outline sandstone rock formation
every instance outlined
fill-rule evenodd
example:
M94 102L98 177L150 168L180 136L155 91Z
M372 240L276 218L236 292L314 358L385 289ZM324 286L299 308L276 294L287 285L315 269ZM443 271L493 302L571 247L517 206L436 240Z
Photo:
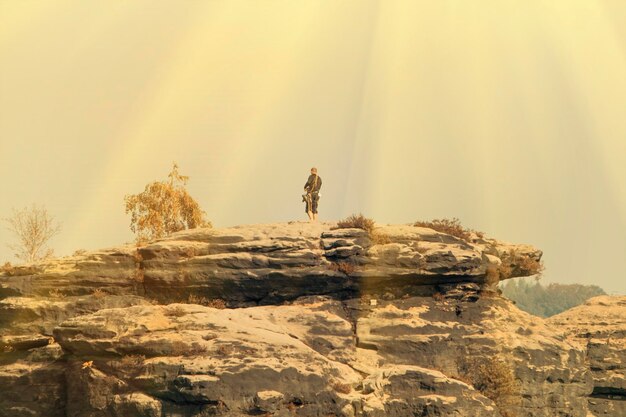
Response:
M331 229L330 224L293 223L185 231L140 248L130 245L13 269L0 278L0 387L0 416L243 416L247 415L302 416L560 416L585 417L592 381L582 348L569 342L540 319L519 311L512 303L498 296L489 285L489 269L506 262L511 276L527 275L524 264L510 259L540 259L541 252L527 245L514 245L476 237L470 242L429 229L410 226L384 226L377 231L389 237L381 244L361 229ZM486 379L500 377L496 385Z
M571 342L580 346L585 349L594 382L594 388L589 400L589 409L597 416L626 416L626 297L599 296L589 300L583 305L579 306L548 319L548 323L563 330Z

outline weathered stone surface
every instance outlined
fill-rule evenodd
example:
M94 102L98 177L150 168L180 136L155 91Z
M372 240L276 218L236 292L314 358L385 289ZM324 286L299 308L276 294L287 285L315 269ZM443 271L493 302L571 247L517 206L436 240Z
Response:
M375 350L380 359L378 365L396 364L420 366L441 371L450 376L464 377L463 368L468 358L489 364L495 358L501 358L507 362L520 386L521 403L509 410L519 416L586 416L585 397L591 390L591 381L582 350L565 342L539 319L517 309L507 299L491 298L480 298L477 302L462 302L443 298L438 301L431 298L415 298L393 301L378 301L376 308L367 304L351 302L350 306L357 311L356 332L359 347Z
M221 310L195 305L175 304L164 306L138 306L125 309L111 309L69 320L55 330L55 337L67 352L71 352L81 363L93 361L93 365L85 370L76 368L72 381L78 381L70 390L73 394L74 404L80 411L75 415L90 415L98 410L113 410L112 395L121 395L130 387L160 400L164 408L177 415L186 415L199 408L211 413L240 415L255 412L254 398L262 391L277 391L287 393L283 402L274 405L276 409L288 410L290 404L308 410L303 415L316 415L320 413L338 413L350 402L333 388L333 384L357 385L361 380L360 375L345 363L330 358L343 358L345 347L349 351L352 334L350 323L330 312L338 306L318 304L307 305ZM143 355L134 375L128 374L132 361L126 360L131 355ZM307 316L310 324L299 322L300 316Z
M66 398L65 391L65 364L60 360L63 352L58 344L52 344L44 347L33 348L28 351L6 351L0 354L0 416L7 417L38 416L65 417Z
M599 296L589 300L583 305L574 308L552 317L546 321L563 331L569 340L585 349L594 382L593 392L589 399L589 409L597 416L617 416L626 415L626 297L608 296Z
M366 378L363 383L364 392L373 393L363 401L363 414L373 417L398 416L451 416L458 415L476 417L488 416L493 417L501 415L493 402L465 383L448 377L440 372L414 366L397 365L392 367L385 367Z
M571 344L538 318L529 316L491 292L484 292L487 266L500 264L512 252L538 261L542 252L526 245L513 245L475 236L469 242L429 229L403 225L378 227L389 243L377 244L361 229L331 229L332 224L289 223L186 231L139 248L130 245L18 268L0 278L0 386L10 388L0 391L0 415L96 417L246 415L363 417L425 415L468 417L500 416L512 411L519 417L541 416L586 417L587 402L592 386L582 348ZM467 384L467 360L504 357L519 385L518 402L504 403ZM229 309L218 309L198 304L220 305L212 299L224 299ZM514 267L512 276L525 273Z
M309 295L325 294L347 298L357 295L364 284L384 291L391 289L417 294L426 286L460 282L484 282L487 266L499 260L499 256L511 251L539 260L542 252L527 245L513 245L492 240L469 242L429 229L403 225L379 227L376 232L387 235L391 244L374 244L367 233L360 229L345 229L331 230L333 223L312 224L300 222L291 223L242 226L223 229L199 229L181 232L139 248L129 245L61 259L15 269L11 276L5 275L0 281L0 299L11 296L44 297L54 294L67 296L88 295L97 287L110 294L133 294L171 303L185 301L190 294L212 298L222 298L234 306L243 306L247 303L274 304ZM335 262L348 262L355 266L354 271L348 275L332 268Z

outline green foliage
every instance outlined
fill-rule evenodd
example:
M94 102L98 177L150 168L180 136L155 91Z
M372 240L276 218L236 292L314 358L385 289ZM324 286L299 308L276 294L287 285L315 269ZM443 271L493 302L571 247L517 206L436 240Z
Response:
M534 280L518 279L511 279L501 284L500 287L504 296L516 302L516 305L522 310L535 315L543 317L549 317L560 313L583 303L588 299L597 296L606 294L603 289L595 285L563 284L552 283L545 286Z
M127 195L125 199L126 213L131 215L131 230L138 234L138 240L150 240L160 238L177 231L199 227L208 227L212 226L205 218L205 212L201 210L197 202L190 196L185 188L189 177L178 174L178 166L174 163L172 170L168 176L170 180L161 182L156 181L146 185L144 192L134 195Z

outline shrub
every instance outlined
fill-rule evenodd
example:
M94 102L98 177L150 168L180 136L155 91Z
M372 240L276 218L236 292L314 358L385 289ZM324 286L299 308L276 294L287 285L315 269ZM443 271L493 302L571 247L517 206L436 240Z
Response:
M329 269L333 271L338 271L343 273L347 275L351 275L355 270L355 266L353 263L347 262L334 262L329 265Z
M190 294L187 301L188 304L195 304L213 308L220 309L224 309L227 307L225 301L221 299L208 299L203 296L198 296L194 294Z
M350 228L356 228L364 230L367 232L373 244L387 244L392 242L389 236L383 233L375 231L375 223L374 219L366 218L363 214L355 215L354 214L345 219L338 221L336 226L332 228L332 230Z
M352 388L349 384L338 382L340 381L336 381L332 383L332 388L337 392L345 394L349 394L352 390Z
M143 192L135 195L126 195L125 200L126 213L131 215L131 230L136 233L139 240L150 240L160 238L177 231L199 227L208 227L212 226L205 218L205 213L188 193L185 187L189 177L178 174L178 165L174 163L172 170L168 175L169 181L149 183Z
M188 305L189 304L193 304L202 305L208 301L205 297L201 297L194 294L190 294L187 300Z
M373 219L367 218L361 214L357 215L354 214L343 220L337 221L337 226L332 229L358 228L366 231L370 234L373 232L375 223Z
M508 278L512 276L515 271L521 276L541 275L544 269L544 266L542 262L528 255L521 255L513 250L511 252L505 253L501 256L502 264L501 268L503 269L501 274L503 278Z
M515 417L510 408L521 405L521 396L519 383L515 378L513 369L509 363L496 355L491 357L470 357L464 360L459 370L461 375L461 379L468 381L480 392L495 403L504 417Z
M391 240L389 236L383 233L375 231L374 231L370 233L370 237L372 241L375 245L382 245L391 243Z
M170 308L169 307L166 309L165 314L166 316L175 317L181 317L187 315L186 310L179 306L174 306Z
M429 222L419 221L415 222L413 226L429 228L439 232L454 236L471 243L471 234L474 233L480 238L484 238L484 233L463 227L458 218L448 219L435 219Z
M73 256L81 256L86 254L88 252L84 249L79 249L73 252Z
M13 276L15 270L11 263L9 262L5 262L5 264L0 267L0 272L4 273L9 276Z
M106 292L98 288L93 291L92 294L95 298L102 298L109 294L106 293Z
M217 309L224 309L227 307L225 301L221 299L211 299L205 304L208 308L209 307Z
M61 290L55 288L49 291L49 297L56 298L64 298L65 296L65 294L60 291Z

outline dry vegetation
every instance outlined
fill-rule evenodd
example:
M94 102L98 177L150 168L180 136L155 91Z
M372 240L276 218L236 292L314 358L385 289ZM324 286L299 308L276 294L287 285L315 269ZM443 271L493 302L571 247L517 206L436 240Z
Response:
M60 291L61 290L55 288L55 289L50 290L48 294L50 298L64 298L65 296L65 294Z
M373 244L387 244L392 242L389 236L375 230L375 220L366 217L362 214L357 215L353 214L345 219L337 222L337 226L332 228L333 229L358 228L366 231Z
M177 231L199 227L212 227L205 217L205 213L194 199L188 193L185 187L189 178L180 174L178 170L178 166L174 164L172 170L168 175L169 181L156 181L147 185L142 193L125 196L126 213L131 215L131 230L137 234L139 240L150 240L157 239Z
M334 262L329 265L329 269L333 271L336 271L341 272L348 276L354 273L356 269L356 267L353 263L347 262Z
M226 302L222 299L208 299L203 296L198 296L194 294L190 294L186 302L188 304L195 304L218 309L223 309L227 308Z
M164 314L167 316L174 317L181 317L187 314L185 310L185 309L180 306L176 306L166 309L166 310Z
M0 267L0 272L1 272L9 276L13 276L15 271L15 270L11 263L9 262L7 262Z
M479 238L483 238L485 233L466 228L462 226L458 218L448 219L443 219L435 219L429 222L421 221L417 221L412 225L416 227L423 227L432 229L436 231L457 237L467 242L471 242L473 233Z
M54 251L46 246L50 239L59 233L60 226L53 216L51 216L45 208L34 205L19 210L13 209L13 215L9 218L3 219L7 224L7 229L13 233L17 239L17 243L8 245L11 249L16 251L15 256L26 263L30 263L51 258Z
M145 356L143 355L125 355L117 364L120 370L125 373L130 374L134 374L139 373L143 370L144 366Z
M513 251L503 254L501 258L502 263L499 265L492 264L487 266L485 283L489 286L494 287L501 281L511 277L515 274L518 276L531 276L536 275L539 280L544 269L543 263L527 255L521 255Z
M337 392L344 394L348 394L352 391L352 387L348 384L339 382L340 381L335 381L333 382L332 383L332 388Z
M358 228L364 230L369 233L372 233L375 227L375 220L367 218L361 214L357 215L354 214L343 220L337 221L337 226L332 229Z
M510 364L498 356L492 357L470 357L464 360L463 364L459 368L460 374L460 379L470 383L476 389L488 398L494 401L503 417L515 417L515 414L509 409L519 406L521 402L520 386L515 377L513 369Z
M382 245L392 243L390 237L387 235L383 233L376 231L374 231L370 233L370 238L375 245Z
M92 293L92 297L93 296L96 298L103 298L108 295L108 293L98 288L99 289L95 289Z
M144 283L144 279L143 258L139 251L139 247L135 251L133 259L134 259L135 267L135 272L133 276L134 281L139 282L137 283Z

